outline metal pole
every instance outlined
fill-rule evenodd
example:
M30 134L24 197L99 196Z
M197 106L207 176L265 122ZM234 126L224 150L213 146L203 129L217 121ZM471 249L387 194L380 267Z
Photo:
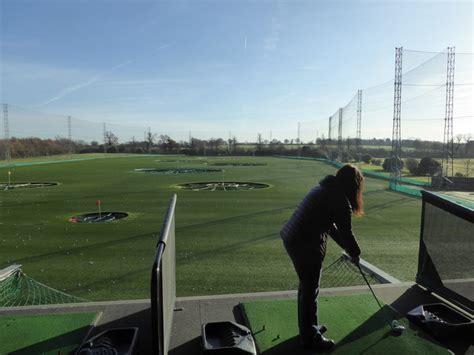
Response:
M69 116L67 117L68 133L69 149L69 153L72 154L73 143L72 142L72 123L71 116Z
M454 85L455 63L455 47L447 47L447 67L446 90L445 117L443 149L442 166L442 175L445 177L454 176L454 152L453 129L453 115Z
M332 120L332 116L330 116L329 119L329 124L328 137L329 142L331 139L331 132Z
M400 183L401 173L401 168L400 164L401 158L401 108L402 86L402 65L403 47L397 47L395 51L395 68L394 91L394 105L393 118L392 139L391 162L391 168L390 183L396 185Z
M362 90L358 90L357 95L357 122L356 143L356 151L359 156L361 153L361 123L362 103Z
M4 122L4 130L5 150L5 160L10 162L11 158L11 145L9 131L9 125L8 108L8 104L4 102L3 106Z
M342 161L342 123L343 109L341 108L339 108L338 113L338 160L341 161Z
M107 153L106 140L107 140L106 133L106 124L107 123L103 122L103 132L104 148L104 153Z

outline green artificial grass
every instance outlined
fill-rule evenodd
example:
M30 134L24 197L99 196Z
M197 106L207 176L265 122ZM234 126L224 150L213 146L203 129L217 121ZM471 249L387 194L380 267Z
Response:
M327 325L328 331L323 335L334 340L337 345L330 354L423 354L429 355L449 354L449 352L432 341L419 330L411 326L406 319L400 319L401 316L388 306L383 306L385 314L380 310L371 294L362 294L358 295L320 297L319 304L319 312L320 324ZM297 318L297 300L279 300L277 301L264 301L244 302L242 306L252 331L258 348L261 354L283 354L290 353L294 355L306 353L299 346ZM396 337L390 333L387 317L391 319L397 319L407 328L401 335Z
M150 271L154 256L156 242L171 194L178 193L176 216L176 243L177 295L184 296L297 289L297 277L279 236L280 229L309 189L326 175L334 173L337 169L322 162L263 157L225 157L133 156L14 167L0 170L0 182L6 182L8 169L12 172L12 181L45 181L60 182L58 186L33 189L0 191L1 206L0 211L0 269L14 263L22 263L24 272L38 281L67 293L91 300L136 299L149 297ZM363 258L400 280L414 280L417 264L421 208L421 200L389 191L386 181L367 178L365 196L365 216L353 220L354 231L360 243ZM269 184L271 188L245 191L189 191L176 187L181 183L201 181L222 181L223 177L227 181L249 181ZM224 166L224 173L149 174L132 171L138 168L202 168L209 164L222 162L267 164L262 166ZM72 215L98 211L95 203L100 198L103 211L129 212L129 218L107 223L82 225L67 222ZM326 262L331 262L340 256L341 249L330 241ZM78 155L66 159L82 158Z
M67 314L55 314L23 316L4 316L0 317L0 332L1 336L0 347L0 354L49 354L54 355L63 354L67 354L79 346L86 335L96 316L96 313L69 313Z

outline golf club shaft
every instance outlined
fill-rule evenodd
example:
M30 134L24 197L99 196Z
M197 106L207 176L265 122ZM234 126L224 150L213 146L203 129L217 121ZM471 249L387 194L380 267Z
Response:
M391 328L391 322L389 318L385 312L379 301L374 292L371 286L361 268L359 264L357 264L357 266L361 275L362 275L367 285L376 301L380 309L386 318Z

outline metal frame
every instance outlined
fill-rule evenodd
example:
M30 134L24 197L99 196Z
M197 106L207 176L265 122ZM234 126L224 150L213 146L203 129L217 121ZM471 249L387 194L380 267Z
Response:
M401 158L401 108L402 86L402 67L403 47L397 47L395 50L395 68L394 91L394 106L393 117L392 140L390 176L390 183L395 185L400 183L401 173L401 168L398 163Z
M4 138L6 147L5 148L5 160L10 162L11 158L11 149L9 131L9 127L8 108L8 104L4 102L3 106L4 128Z
M343 110L344 109L340 108L338 110L338 145L337 143L338 149L338 160L341 161L342 161L342 122Z
M445 118L443 147L442 168L442 175L445 177L454 176L454 153L453 130L453 119L454 97L454 85L455 63L455 47L447 47L447 66L446 89Z
M175 255L174 240L175 218L174 219L177 197L174 193L170 200L165 218L157 244L155 257L151 275L151 313L152 335L152 348L154 354L166 355L168 352L176 294L174 277L175 271ZM163 259L170 259L172 263L170 271L170 265L163 265ZM171 286L171 289L165 289ZM165 320L169 321L168 325Z
M362 90L358 90L357 93L357 121L356 142L356 151L359 156L361 152L361 125L362 105Z

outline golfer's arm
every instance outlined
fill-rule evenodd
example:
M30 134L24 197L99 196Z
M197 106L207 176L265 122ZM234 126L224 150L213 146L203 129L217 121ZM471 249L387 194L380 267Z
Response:
M333 224L328 233L331 237L342 249L346 249L346 245L345 245L340 233L338 229L335 224Z
M335 240L338 244L346 250L351 257L356 257L360 255L361 251L352 230L351 215L351 210L349 204L340 209L336 214L336 225L338 233L338 237L339 241Z

